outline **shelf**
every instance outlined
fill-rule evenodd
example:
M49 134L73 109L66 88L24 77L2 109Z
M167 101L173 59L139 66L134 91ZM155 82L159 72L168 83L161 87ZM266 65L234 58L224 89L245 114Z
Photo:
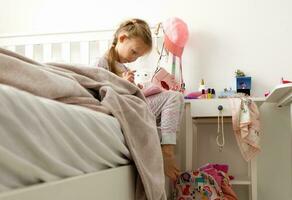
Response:
M251 181L247 180L231 180L230 183L232 185L251 185Z

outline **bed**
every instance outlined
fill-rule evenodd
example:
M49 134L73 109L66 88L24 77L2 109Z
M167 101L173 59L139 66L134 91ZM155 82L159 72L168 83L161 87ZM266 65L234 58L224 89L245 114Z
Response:
M36 96L13 87L0 84L1 117L2 127L1 136L9 137L6 141L13 141L2 145L8 145L17 154L22 153L34 161L36 165L47 169L46 172L54 169L54 158L58 156L67 161L58 165L62 172L57 176L36 170L39 174L43 174L44 179L21 182L17 177L14 182L12 176L7 176L6 182L11 185L13 189L1 187L0 200L17 199L29 200L40 199L125 199L130 200L135 198L137 171L125 142L120 125L116 118L99 112L95 112L79 106L63 104L52 100ZM92 31L69 33L55 33L51 34L0 36L0 46L12 51L41 62L53 61L71 63L79 63L89 66L94 66L96 59L102 55L111 43L112 30L105 30L101 31ZM16 173L21 174L22 169L18 163L6 165L10 163L1 155L0 163L4 163L1 171L2 177L6 177L5 173L12 175ZM37 142L34 149L27 150L29 145L22 147L13 140L16 134L22 134L26 131L28 136ZM177 153L185 152L184 129L181 133ZM30 155L34 154L38 158L46 156L51 159L51 163L41 162ZM92 158L86 158L89 152L97 152L101 154L92 156L99 161L93 163ZM181 168L185 169L185 157L178 157ZM61 132L68 137L60 138L53 132ZM77 158L68 153L68 149L79 154ZM61 139L64 143L55 144ZM66 145L67 149L59 147ZM4 133L13 133L13 136ZM181 127L185 127L183 122ZM33 134L33 132L42 134ZM24 187L21 185L29 185Z
M116 119L100 112L95 112L79 106L67 105L47 99L34 96L26 92L8 86L0 85L1 111L1 140L6 144L1 143L1 182L14 188L23 188L5 192L0 195L1 199L94 199L105 198L105 194L110 199L118 199L116 195L121 195L121 199L133 199L136 172L130 161L130 155L125 143L121 130L120 125ZM35 165L32 165L17 159L12 158L19 155L18 159L25 157ZM22 169L31 171L29 181ZM110 193L109 188L115 188L119 193ZM105 193L94 193L97 188ZM39 181L34 179L34 177L41 177L44 179ZM31 184L36 185L25 188L21 187ZM6 189L2 184L0 190L5 191ZM62 135L58 134L58 131L62 131ZM29 141L24 142L22 141L29 138ZM4 152L9 150L9 154ZM91 159L87 155L92 155ZM55 176L57 172L60 176ZM26 180L25 183L19 181ZM23 154L20 158L21 151ZM37 185L38 182L43 184Z

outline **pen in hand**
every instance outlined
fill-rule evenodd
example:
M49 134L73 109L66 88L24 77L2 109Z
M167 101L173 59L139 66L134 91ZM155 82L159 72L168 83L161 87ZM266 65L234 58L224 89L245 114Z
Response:
M136 84L134 78L135 80L134 76L135 76L134 72L135 74L136 70L131 70L124 66L125 71L123 73L123 78L129 81L134 84ZM143 89L143 85L138 83L137 86L141 89Z
M124 68L125 70L122 75L124 79L129 80L127 81L131 81L130 82L135 84L134 79L135 81L135 76L134 78L135 74L133 74L137 71L135 70L131 70L125 67Z

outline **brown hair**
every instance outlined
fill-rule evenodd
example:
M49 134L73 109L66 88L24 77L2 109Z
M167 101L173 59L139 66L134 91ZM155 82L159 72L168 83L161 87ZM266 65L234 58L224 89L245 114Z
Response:
M125 32L129 38L137 37L141 39L151 50L152 46L152 38L150 29L148 24L144 20L138 19L130 19L120 24L119 28L115 32L113 41L108 53L108 60L109 70L114 73L119 75L119 73L116 67L115 63L117 59L117 55L115 49L115 47L118 41L118 37L120 33Z

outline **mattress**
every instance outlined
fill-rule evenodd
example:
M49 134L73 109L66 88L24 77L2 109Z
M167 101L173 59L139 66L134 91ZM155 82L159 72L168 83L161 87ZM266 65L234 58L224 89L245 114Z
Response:
M119 122L111 116L98 112L93 111L83 107L65 104L45 98L35 96L31 94L12 87L0 84L0 191L23 187L39 183L52 181L105 169L129 164L131 160L130 154L124 139Z

